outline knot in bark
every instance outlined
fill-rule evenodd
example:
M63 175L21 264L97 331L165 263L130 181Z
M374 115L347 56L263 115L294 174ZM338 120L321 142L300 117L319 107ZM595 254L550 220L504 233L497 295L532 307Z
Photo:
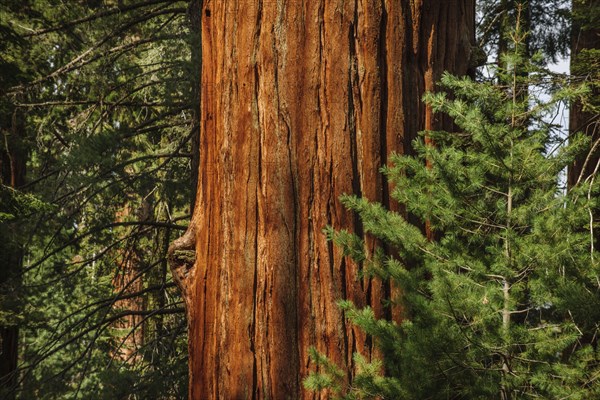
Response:
M168 253L168 261L174 280L176 284L183 294L185 294L189 285L189 280L188 278L193 270L195 262L195 235L193 230L188 230L184 235L177 239L169 246Z

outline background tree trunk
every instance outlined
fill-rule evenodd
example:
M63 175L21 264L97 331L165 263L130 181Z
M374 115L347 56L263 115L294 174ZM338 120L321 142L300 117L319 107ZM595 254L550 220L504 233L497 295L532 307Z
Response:
M573 5L573 13L575 17L572 30L571 55L571 74L586 73L588 81L598 75L597 66L591 63L585 66L586 61L578 59L583 51L600 49L600 28L595 24L600 7L600 0L574 0ZM584 111L582 103L574 102L570 105L569 122L569 130L570 134L581 132L591 137L593 142L600 139L600 119L596 113ZM580 178L585 179L594 171L600 159L600 149L596 147L594 153L586 154L577 159L568 171L568 185L573 186ZM597 99L599 95L597 82L593 88L593 94Z
M24 114L13 108L12 113L3 116L8 117L0 127L0 131L2 143L0 153L0 183L14 189L19 189L24 185L25 180L27 153L24 143ZM23 260L23 248L17 234L18 230L18 224L23 222L18 220L14 223L0 224L0 294L5 300L5 304L2 304L3 311L18 315L18 302ZM19 332L17 324L3 321L0 325L0 394L7 399L15 398L15 388L17 381L18 344Z
M144 289L144 275L140 273L142 269L140 262L143 257L139 253L138 237L127 242L125 247L117 251L116 264L116 272L112 282L116 295L123 296L139 293ZM124 362L134 364L142 360L141 352L145 343L145 320L144 315L131 314L114 322L113 326L117 331L117 339L116 346L113 350L114 356ZM137 220L143 222L152 220L152 208L148 201L144 200L136 211L132 210L133 206L129 203L124 204L116 216L116 222L125 222L131 214L135 214ZM124 310L144 312L147 308L144 296L140 295L114 301L113 308L118 311Z
M335 301L349 297L360 307L370 304L379 314L401 319L401 310L384 310L380 300L392 290L375 280L359 279L360 266L350 262L321 233L326 225L362 232L360 224L337 200L342 193L354 193L396 208L389 200L390 189L379 171L390 151L407 152L419 129L452 128L447 121L437 120L420 100L425 90L433 90L442 70L465 75L474 39L474 0L432 1L252 1L234 0L223 2L204 0L202 8L202 74L199 178L195 210L188 232L170 247L171 268L185 300L189 327L190 399L231 398L318 398L317 394L302 391L301 382L311 367L308 350L312 345L339 364L346 365L349 376L353 373L352 353L358 351L368 356L373 349L363 333L346 322Z

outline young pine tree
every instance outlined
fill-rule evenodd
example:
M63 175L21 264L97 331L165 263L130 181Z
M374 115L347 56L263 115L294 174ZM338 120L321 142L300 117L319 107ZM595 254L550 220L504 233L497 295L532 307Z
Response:
M600 255L593 246L594 220L590 221L590 211L597 204L598 183L592 179L565 190L564 169L589 146L589 140L577 135L564 144L555 127L542 120L562 100L586 93L584 89L563 88L557 91L551 101L542 102L530 88L547 81L545 75L519 57L519 37L515 34L516 51L505 59L506 71L499 71L499 82L511 82L508 86L490 82L480 83L445 75L440 85L453 96L442 93L426 96L426 102L436 111L453 117L459 133L427 132L415 143L415 157L394 155L384 172L395 187L393 197L414 217L431 226L436 240L430 241L404 216L365 199L346 195L343 203L360 216L366 232L386 243L386 251L365 254L362 239L348 232L327 229L328 236L367 271L400 286L401 297L388 300L404 309L405 319L399 323L375 318L371 308L359 309L347 301L339 302L349 318L367 332L381 349L382 359L369 362L355 354L358 372L350 382L326 358L313 354L326 372L309 376L304 385L315 390L329 388L344 398L433 399L600 398L600 360L597 347L600 312ZM435 145L424 143L427 135Z

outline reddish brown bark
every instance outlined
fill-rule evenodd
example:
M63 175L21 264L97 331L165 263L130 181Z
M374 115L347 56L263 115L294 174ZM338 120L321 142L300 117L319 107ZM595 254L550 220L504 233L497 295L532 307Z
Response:
M202 87L199 180L195 210L188 233L170 247L172 270L185 299L189 326L190 399L243 398L320 398L325 395L302 391L301 381L312 367L307 350L313 346L352 373L352 353L358 351L368 356L373 349L363 333L346 322L335 301L347 297L360 306L370 304L380 316L385 314L380 299L391 290L377 281L359 279L360 266L348 261L320 232L325 225L362 232L357 219L343 208L338 199L342 193L355 193L391 206L388 187L379 171L390 151L407 152L418 130L450 126L436 119L421 101L424 90L435 88L434 84L444 69L460 75L467 72L473 36L474 4L472 0L434 1L217 1L205 0L202 9Z
M585 19L594 16L600 9L600 0L575 0L573 4L573 13L578 17L575 22L572 31L571 56L571 71L576 73L587 68L577 68L580 54L585 50L600 49L600 27L586 23ZM594 143L600 140L600 119L597 113L585 111L581 102L574 102L570 105L569 124L569 130L570 134L581 132L590 137ZM597 167L600 160L600 144L596 143L592 147L592 152L583 155L577 159L568 171L568 184L572 186L591 175ZM591 65L586 72L591 75L591 79L598 75ZM594 96L600 96L597 82L594 88ZM584 77L589 80L590 76Z
M138 315L134 313L123 317L113 324L113 328L118 330L117 338L118 342L114 350L114 355L123 361L133 364L141 359L139 351L144 346L144 315ZM117 270L113 280L114 292L120 296L141 292L144 287L143 276L140 272L140 259L135 241L127 244L126 248L120 250L117 259ZM113 307L118 310L144 311L146 307L145 300L142 295L115 301ZM149 204L144 202L138 213L137 219L141 221L147 221L150 213ZM124 222L131 213L131 206L126 204L117 215L116 222Z

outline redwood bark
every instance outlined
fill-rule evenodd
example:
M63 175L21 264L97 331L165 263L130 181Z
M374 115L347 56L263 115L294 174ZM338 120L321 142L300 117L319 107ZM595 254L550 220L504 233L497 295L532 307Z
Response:
M116 347L113 354L119 359L130 364L134 364L142 359L142 354L138 352L144 345L144 315L131 314L123 317L113 324L113 328L118 330ZM127 295L133 293L137 293L143 290L143 279L139 274L140 270L139 265L139 260L133 249L124 250L118 263L118 270L113 282L115 290L119 295ZM144 299L141 295L140 296L115 301L113 308L118 310L144 311L146 307Z
M199 179L195 209L188 232L170 247L171 271L185 298L189 329L190 399L285 398L320 398L328 395L303 391L301 382L312 367L307 350L313 346L353 374L352 353L358 351L368 356L373 349L363 332L346 322L335 301L346 297L360 306L371 305L379 315L391 316L380 301L391 290L376 280L358 279L361 266L348 261L321 233L325 225L362 232L359 222L337 200L342 193L354 193L390 206L389 188L379 170L390 152L408 152L418 130L450 127L449 122L436 119L420 100L425 90L432 90L443 69L459 75L467 73L473 41L474 0L428 1L284 1L205 0L202 9L202 75Z
M113 351L115 357L127 363L134 364L142 359L140 351L144 347L145 329L145 315L132 313L117 320L112 327L118 330L116 346ZM137 239L127 242L125 248L119 249L116 260L117 268L116 273L112 281L115 293L121 296L141 292L144 288L144 281L140 266L140 258ZM112 307L117 310L146 311L146 304L144 296L137 296L115 301ZM136 214L136 219L142 222L151 220L151 206L147 201L143 201ZM116 215L116 222L124 222L132 214L131 205L127 202Z

